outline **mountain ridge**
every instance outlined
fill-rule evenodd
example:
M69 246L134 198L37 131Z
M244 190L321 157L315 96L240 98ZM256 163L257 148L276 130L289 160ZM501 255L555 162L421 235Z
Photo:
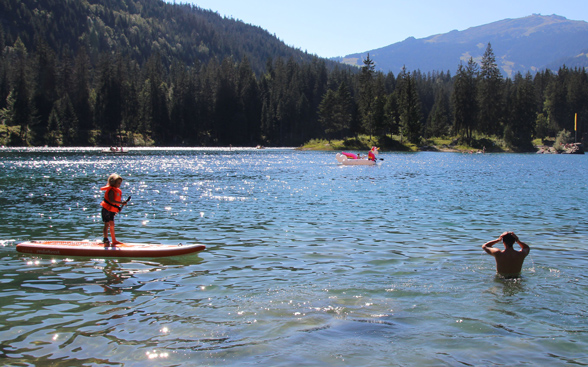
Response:
M143 65L151 55L158 53L169 64L176 60L192 65L196 61L205 63L214 58L220 60L232 56L236 61L247 57L253 69L258 73L264 70L268 59L273 58L293 59L299 62L310 62L316 57L288 45L281 40L260 27L222 16L215 12L188 4L173 4L157 0L0 0L0 45L12 46L19 37L27 49L33 49L40 39L58 54L67 53L73 54L84 47L89 51L94 63L101 52L121 52Z
M584 56L588 47L588 22L571 20L558 15L546 15L534 14L527 17L501 20L484 25L471 27L463 31L453 30L449 32L418 39L411 37L399 42L373 50L348 55L332 59L346 64L360 66L368 52L379 70L386 72L391 71L397 73L405 66L408 70L435 71L456 70L460 62L467 62L471 56L475 61L480 61L488 43L492 45L498 65L504 75L510 77L519 72L534 72L549 68L557 68L565 64L572 64L579 67L588 67L588 57Z

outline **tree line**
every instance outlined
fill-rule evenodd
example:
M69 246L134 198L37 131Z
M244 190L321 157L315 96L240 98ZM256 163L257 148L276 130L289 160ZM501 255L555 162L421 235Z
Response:
M92 11L103 15L102 33L60 29L42 19L32 22L32 32L15 31L18 27L0 28L0 119L2 124L14 128L4 139L5 144L66 146L115 145L123 137L127 145L149 144L181 146L256 145L279 146L298 146L314 138L338 139L366 134L380 140L393 135L417 145L432 137L457 137L469 143L481 136L498 137L514 150L531 150L533 139L554 136L563 131L575 131L574 116L578 114L578 136L582 135L588 115L588 80L585 69L569 69L563 66L556 72L548 70L505 78L500 73L490 43L479 64L472 59L457 64L455 75L448 71L426 73L404 70L397 74L375 71L375 62L368 55L362 68L353 68L301 53L282 54L276 51L265 57L265 65L259 67L260 57L229 47L227 52L194 53L181 58L182 42L178 42L171 51L170 34L161 36L157 47L148 47L142 30L162 35L170 29L148 20L147 13L156 13L158 2L110 1L110 8L98 0ZM4 7L13 6L25 20L32 12L25 5L31 1L0 0ZM190 16L195 9L167 4L163 9L171 20L176 12L195 22ZM145 29L137 27L134 37L128 13L142 14ZM212 38L200 50L224 43L211 27ZM52 17L65 21L70 10L62 9L62 16ZM64 41L68 37L77 42L75 47ZM112 10L127 6L126 13ZM121 35L114 31L118 27L126 30ZM114 41L120 48L109 46ZM60 3L52 0L38 2ZM230 21L235 28L239 22ZM182 28L180 21L174 27Z
M315 57L311 62L300 64L292 58L286 61L280 58L267 61L267 68L261 76L256 75L246 57L239 63L229 56L220 62L215 59L206 64L191 67L176 61L167 68L159 54L153 54L142 67L128 56L107 53L100 55L97 65L93 66L87 53L83 48L72 58L58 58L46 44L41 44L31 53L18 39L14 45L5 49L0 59L0 118L2 124L20 128L18 134L11 134L9 145L51 145L76 146L117 144L118 135L124 135L129 145L152 141L157 145L188 146L242 145L298 145L309 139L321 135L321 128L317 123L317 109L323 95L327 90L330 74L324 60ZM351 80L352 72L339 70L340 74Z
M549 70L523 74L518 73L512 78L503 78L497 65L491 44L489 43L479 64L471 58L465 63L460 63L454 76L449 72L422 73L418 71L408 72L405 67L397 76L376 72L374 62L368 55L351 88L346 84L338 84L338 88L329 88L319 107L319 119L328 138L340 138L361 133L377 137L395 135L417 145L433 137L459 137L464 143L472 144L476 137L486 137L503 140L508 147L516 151L533 151L533 140L571 133L576 130L580 138L586 130L585 124L588 120L588 76L584 68L569 69L564 65L555 73Z

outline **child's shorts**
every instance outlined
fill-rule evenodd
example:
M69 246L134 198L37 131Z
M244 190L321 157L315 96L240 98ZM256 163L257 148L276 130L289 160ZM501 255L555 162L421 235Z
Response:
M114 218L117 213L108 211L104 208L102 208L102 210L101 214L103 222L106 223L112 221L114 221Z

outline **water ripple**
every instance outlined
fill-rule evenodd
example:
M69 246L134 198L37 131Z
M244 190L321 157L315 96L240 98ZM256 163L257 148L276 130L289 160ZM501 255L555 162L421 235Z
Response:
M333 153L221 148L217 149L132 150L127 156L103 156L99 150L0 150L0 203L3 209L0 224L1 309L0 314L1 355L16 365L195 365L390 365L503 364L524 363L544 364L587 363L588 332L586 297L588 278L583 271L588 261L587 185L588 161L585 157L508 154L479 155L426 153L408 154L383 153L384 163L376 167L343 167L336 164ZM96 239L103 235L99 212L100 188L113 170L124 176L123 195L133 195L130 204L117 218L117 237L130 241L169 243L201 242L207 245L206 252L178 258L140 260L33 257L14 252L17 241L45 238ZM513 230L533 247L520 279L513 281L495 278L493 260L482 252L481 244L507 230Z

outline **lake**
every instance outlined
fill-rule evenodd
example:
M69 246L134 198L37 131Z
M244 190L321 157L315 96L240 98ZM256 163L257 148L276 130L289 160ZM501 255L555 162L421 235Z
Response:
M338 166L334 152L307 152L290 149L133 149L126 155L109 155L91 148L85 149L0 149L0 296L0 354L3 364L29 366L278 366L549 365L588 365L588 156L579 155L420 153L381 153L379 166ZM101 188L113 171L123 176L123 198L132 195L131 203L116 218L117 239L129 242L202 243L208 247L201 253L179 257L155 259L103 259L32 256L15 252L18 241L46 239L102 239ZM519 279L505 280L495 276L495 260L481 249L482 244L506 231L513 231L532 248Z

